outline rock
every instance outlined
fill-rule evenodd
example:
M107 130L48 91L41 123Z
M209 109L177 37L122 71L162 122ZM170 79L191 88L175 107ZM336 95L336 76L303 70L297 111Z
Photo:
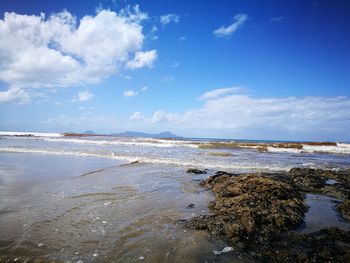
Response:
M216 175L211 176L206 180L202 181L200 185L209 187L208 186L215 181L216 182L220 181L221 180L225 180L229 177L239 175L237 174L230 173L223 171L219 171L214 174Z
M201 174L207 174L207 171L205 170L201 170L194 168L190 168L186 170L186 173Z
M203 185L213 190L216 197L209 205L211 215L195 217L188 221L185 226L197 229L206 229L211 235L225 238L234 243L238 242L244 246L252 243L257 244L262 244L267 242L277 235L284 231L291 229L301 223L305 212L307 208L303 201L303 195L293 184L280 181L271 176L260 174L247 174L239 176L234 176L228 173L224 174L220 172L220 175L215 175L204 181Z
M338 205L337 206L338 211L341 213L342 217L350 221L350 200L346 200L346 201Z
M324 170L320 169L302 168L294 168L289 171L289 174L288 174L295 184L301 191L315 193L319 193L335 197L336 199L346 200L350 199L350 170L342 171ZM327 184L331 180L338 182L334 184Z
M292 168L289 173L266 173L234 174L221 171L201 182L202 186L213 191L216 199L208 204L210 214L198 216L188 220L181 220L180 225L191 228L205 230L211 235L222 239L233 247L235 252L240 251L254 262L350 262L350 231L344 231L337 228L328 228L309 234L298 233L293 230L302 223L304 214L307 209L304 199L306 193L317 193L333 196L344 201L336 207L345 219L350 220L350 170L339 171L303 168ZM336 184L327 184L328 179L337 180Z
M326 184L327 178L321 173L317 170L308 168L292 168L289 172L289 173L292 178L294 182L301 190L308 191L316 191L325 186Z
M194 208L195 205L192 203L191 203L186 207L190 209Z

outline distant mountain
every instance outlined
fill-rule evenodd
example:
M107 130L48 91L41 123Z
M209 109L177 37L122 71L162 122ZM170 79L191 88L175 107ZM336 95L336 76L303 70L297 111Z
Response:
M152 134L140 132L132 131L125 131L127 132L120 133L116 133L110 134L114 136L132 137L139 137L156 138L181 138L183 137L170 133L172 132L164 132L156 134Z

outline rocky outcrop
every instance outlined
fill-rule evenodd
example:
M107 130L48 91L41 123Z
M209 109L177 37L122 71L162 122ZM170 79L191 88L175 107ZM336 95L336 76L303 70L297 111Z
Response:
M283 231L291 229L301 223L306 207L303 201L303 194L295 189L294 185L286 181L284 182L277 179L272 176L261 174L249 174L238 176L227 173L222 173L210 177L201 184L213 190L216 197L214 201L209 204L211 215L195 217L186 223L187 227L198 229L207 229L211 235L223 237L236 244L238 243L243 247L251 243L258 244L264 244Z
M221 171L201 182L202 186L213 191L216 199L208 204L210 214L198 216L181 222L187 227L195 229L207 230L211 236L226 240L235 250L239 250L252 256L254 261L271 262L350 262L350 232L334 228L323 229L317 232L309 234L298 233L293 230L302 223L307 207L303 201L306 193L319 193L335 197L343 201L336 207L345 219L350 220L350 171L337 171L302 168L293 168L287 173L264 173L234 174ZM331 178L333 183L327 183Z

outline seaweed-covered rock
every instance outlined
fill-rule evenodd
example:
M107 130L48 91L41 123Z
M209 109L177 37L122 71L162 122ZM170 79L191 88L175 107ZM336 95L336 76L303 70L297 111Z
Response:
M237 176L232 176L232 174L222 174L218 176L210 177L204 181L203 185L212 189L216 196L215 200L209 204L211 215L196 217L186 222L186 226L198 229L207 229L211 235L223 237L234 243L238 243L244 246L251 243L258 244L266 244L275 236L282 232L290 229L302 222L303 215L307 208L303 202L303 194L297 190L293 184L281 181L271 176L260 174L248 174Z
M307 168L292 168L289 172L289 173L292 178L294 182L301 190L306 191L313 191L318 190L325 186L326 184L327 177L324 176L319 170Z
M345 202L341 203L338 205L337 206L338 211L340 212L343 217L344 218L350 221L350 200L346 200Z
M320 193L338 198L344 200L350 199L350 170L338 171L317 169L305 168L293 168L289 171L289 175L295 185L301 190L305 192L309 192ZM328 185L327 182L328 179L334 179L339 183L332 185Z

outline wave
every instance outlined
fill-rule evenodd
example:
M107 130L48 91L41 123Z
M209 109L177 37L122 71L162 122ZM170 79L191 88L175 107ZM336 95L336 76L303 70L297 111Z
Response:
M63 137L63 135L59 136L52 136L45 135L47 136L29 137L19 137L15 139L32 140L41 140L49 142L63 142L79 144L102 145L110 145L129 146L152 147L160 147L164 148L175 147L183 147L198 148L198 145L191 141L173 140L156 139L148 138L113 138L109 137L109 140L95 139L86 139L67 137ZM8 134L4 136L10 138Z
M298 149L294 148L281 148L270 146L267 147L267 151L271 152L275 152L279 153L283 152L296 153L324 153L345 154L350 154L350 144L344 143L337 143L337 145L335 146L312 145L305 144L301 144L302 148Z
M183 160L172 158L153 157L137 156L128 156L112 152L113 153L95 153L91 152L71 151L56 150L42 149L31 148L13 147L0 147L0 152L13 153L45 154L56 155L71 155L89 157L107 158L114 159L122 161L131 162L129 163L135 162L157 164L172 165L203 168L213 169L234 170L258 172L267 171L288 171L294 166L272 165L266 165L259 163L246 164L236 163L219 163L216 161L211 162L207 160L202 160L198 159L192 160Z
M0 131L0 136L19 136L26 137L24 136L30 137L28 136L41 137L63 137L64 135L65 134L57 133L52 133L34 132L14 132L4 131Z

